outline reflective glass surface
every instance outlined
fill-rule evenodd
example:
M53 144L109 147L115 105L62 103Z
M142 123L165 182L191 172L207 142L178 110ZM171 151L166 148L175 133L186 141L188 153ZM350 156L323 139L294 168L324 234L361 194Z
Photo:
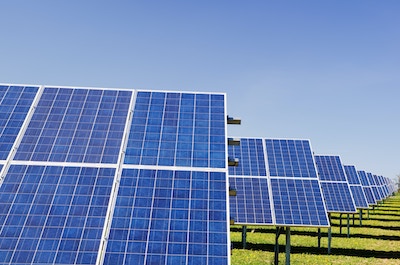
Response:
M269 172L271 177L277 176L290 177L307 177L315 178L317 177L312 154L309 141L305 140L288 140L270 139L266 139L266 148L268 159Z
M299 225L324 226L329 225L318 180L314 179L304 179L282 178L271 178L271 184L276 220L276 225Z
M50 88L45 88L40 100L16 154L15 160L36 161L69 162L108 163L116 163L120 152L121 142L125 127L126 119L130 102L131 91L104 90L90 89Z
M21 128L38 90L38 87L8 86L0 85L0 160L4 160L7 159L8 155Z
M212 172L124 169L123 171L106 252L104 264L212 264L227 264L227 232L226 185L226 174L222 172Z
M356 207L357 208L368 208L368 204L367 199L362 186L360 185L350 185L350 187L353 197Z
M226 137L225 128L226 118L224 100L224 95L214 94L147 92L137 92L133 117L126 151L125 164L195 167L226 168Z
M321 181L321 185L325 200L328 213L329 212L355 212L356 210L354 202L350 188L348 184L344 182L331 182Z
M315 160L319 174L319 179L322 181L341 181L345 182L347 181L343 167L341 162L339 156L315 156Z
M269 190L267 180L267 178L257 178L230 176L229 179L230 188L235 189L237 194L236 196L230 196L230 218L234 220L235 224L273 224L269 194Z
M262 139L258 139L240 138L240 146L228 146L228 153L229 157L236 158L240 160L238 166L233 167L229 167L229 175L250 176L267 176L266 170L263 143Z
M107 209L109 197L114 176L115 169L106 169L75 167L57 167L35 166L12 165L9 170L0 189L0 264L95 264Z

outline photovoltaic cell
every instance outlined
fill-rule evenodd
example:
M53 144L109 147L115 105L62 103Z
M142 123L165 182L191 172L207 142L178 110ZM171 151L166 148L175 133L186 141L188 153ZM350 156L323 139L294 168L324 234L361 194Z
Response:
M104 169L77 167L58 167L11 165L0 189L0 200L3 204L0 208L0 264L94 264L96 259L112 184L114 176L115 169Z
M154 92L138 92L136 99L135 108L125 158L125 164L140 165L149 165L195 167L226 168L225 146L226 138L225 128L226 118L224 110L224 95L215 94L174 93Z
M238 166L233 167L229 167L229 175L232 176L236 175L241 176L267 176L266 167L264 153L263 143L262 139L241 138L239 146L228 146L228 153L229 157L238 158L239 162Z
M366 208L368 208L368 204L367 199L362 186L361 183L360 179L357 173L355 166L351 165L344 165L344 169L346 174L347 179L349 183L350 188L356 207L357 208L361 209Z
M288 140L270 139L266 139L266 148L268 155L268 162L270 177L276 177L280 176L289 177L296 177L315 178L317 177L309 141L303 140Z
M28 86L8 86L0 85L0 160L6 160L19 132L21 128L38 90L38 87Z
M270 205L271 201L269 197L269 189L267 179L265 178L245 177L229 176L230 187L235 187L237 194L230 198L230 217L234 220L235 224L274 224L272 217L271 207Z
M124 169L122 176L104 264L227 264L227 241L226 174L222 172L207 172L160 170L152 170Z
M122 136L124 131L132 91L126 91L91 89L50 88L46 86L41 97L14 159L18 160L64 162L112 163L116 163L120 152Z

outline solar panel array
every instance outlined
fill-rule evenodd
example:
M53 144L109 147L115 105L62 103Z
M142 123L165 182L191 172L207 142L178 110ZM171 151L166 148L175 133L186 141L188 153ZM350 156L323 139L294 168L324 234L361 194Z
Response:
M352 194L339 156L324 156L318 155L314 156L319 174L319 177L321 184L327 207L327 212L352 213L356 212L356 208Z
M157 92L125 89L78 88L0 85L0 168L1 172L0 197L0 264L9 264L195 264L228 264L230 256L228 206L225 94L204 93Z
M305 226L324 227L329 226L327 214L315 168L310 144L308 140L263 139L259 138L241 138L241 146L229 146L228 155L239 159L239 166L235 168L229 168L230 187L237 191L237 196L229 198L232 217L237 224L252 224L286 226Z
M365 194L360 180L355 167L354 165L344 165L344 168L349 185L352 193L356 208L359 209L364 209L368 208L368 202Z

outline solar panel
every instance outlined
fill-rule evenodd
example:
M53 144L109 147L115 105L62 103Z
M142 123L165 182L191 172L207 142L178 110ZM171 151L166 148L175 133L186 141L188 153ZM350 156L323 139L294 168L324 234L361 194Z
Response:
M229 155L239 159L239 166L235 169L230 169L230 187L237 191L237 196L230 198L231 215L237 224L273 224L279 226L307 226L324 227L329 225L327 214L315 168L309 141L305 140L265 139L259 138L240 138L241 146L229 146Z
M3 204L0 208L0 224L2 224L0 232L0 263L5 264L94 264L96 260L113 180L116 169L109 168L61 167L15 165L11 165L0 189L0 200Z
M329 212L348 213L352 213L356 212L356 209L353 197L339 156L325 156L317 155L315 159L318 171L322 189L326 203L328 213Z
M248 177L230 176L229 180L230 184L230 187L235 187L237 194L230 198L230 213L236 224L268 224L272 225L274 224L272 216L269 193L270 187L269 189L267 178Z
M41 97L14 159L25 161L76 162L99 163L117 163L130 102L131 91L87 89L51 88L46 86Z
M346 175L350 188L356 207L356 208L361 209L368 208L368 204L366 196L362 187L362 185L356 170L355 166L351 165L344 165L344 168Z
M18 90L20 101L14 101L14 108L8 106L3 116L17 117L13 138L0 136L1 143L11 144L4 154L1 173L0 200L4 207L0 207L0 263L25 264L129 264L152 263L228 264L230 255L228 208L225 95L221 94L138 91L126 89L43 87L22 87ZM5 91L3 98L16 98L11 94L11 86L0 86L0 92ZM12 128L9 117L0 127L3 132ZM5 102L13 102L2 99L0 107ZM16 151L9 156L11 148ZM25 107L22 112L20 105Z
M377 201L376 200L371 187L370 186L367 176L365 171L359 170L361 171L357 171L358 174L360 178L363 188L365 194L369 205L375 205Z
M310 142L306 140L276 139L266 139L265 142L269 173L270 172L273 206L275 210L276 220L276 225L291 225L328 226L329 224L325 206L322 195L312 154Z
M6 160L8 156L25 119L37 93L39 87L29 86L18 86L0 85L0 160Z
M368 172L366 172L367 179L371 188L373 195L377 203L378 202L381 200L381 194L380 196L379 191L377 185L375 183L372 173Z

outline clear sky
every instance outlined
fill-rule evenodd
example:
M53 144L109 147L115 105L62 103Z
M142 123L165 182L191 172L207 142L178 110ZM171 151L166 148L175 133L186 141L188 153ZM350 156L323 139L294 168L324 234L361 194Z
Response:
M242 125L228 128L231 136L310 139L315 153L340 155L344 164L354 164L358 169L393 178L400 172L400 1L396 0L278 1L101 1L9 0L0 2L0 83L153 89L160 90L213 91L226 92L228 96L228 113L242 118Z

